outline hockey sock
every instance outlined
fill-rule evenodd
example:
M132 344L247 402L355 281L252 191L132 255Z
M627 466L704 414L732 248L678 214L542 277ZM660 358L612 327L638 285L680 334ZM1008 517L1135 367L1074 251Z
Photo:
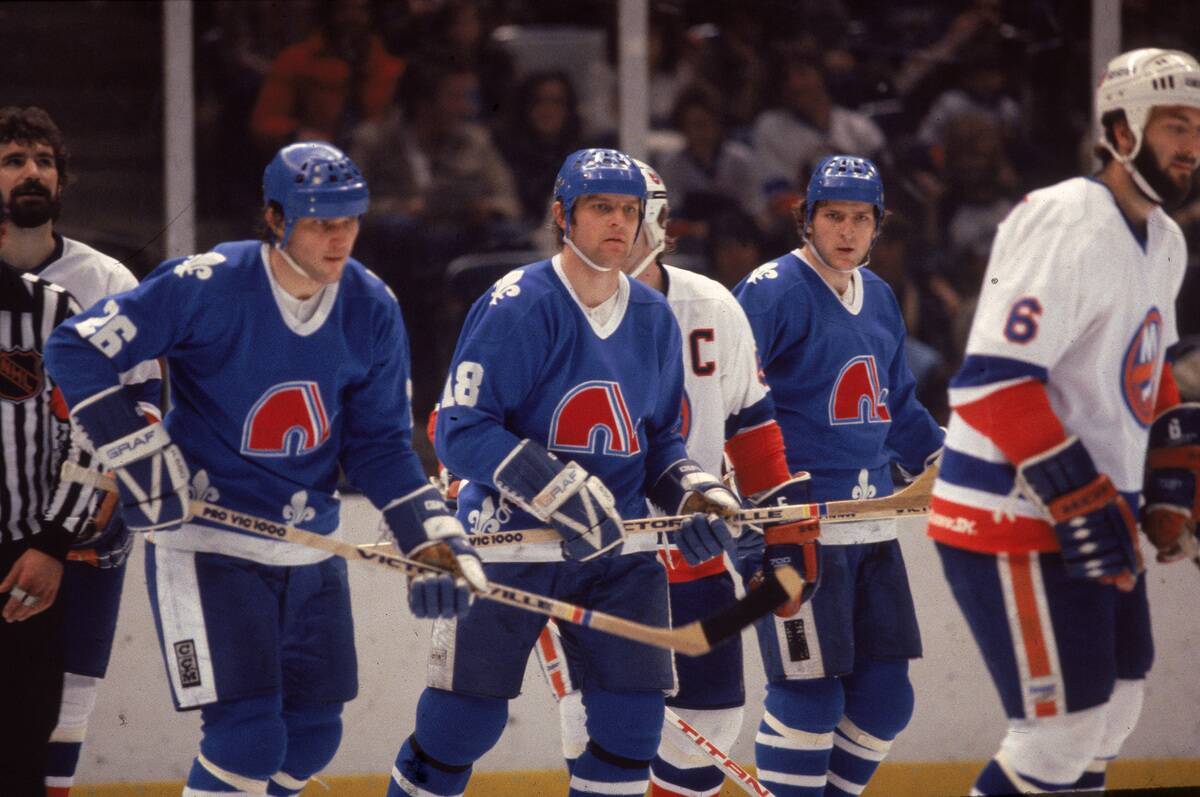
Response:
M912 715L914 703L913 691L908 676L908 660L887 660L863 658L856 661L854 671L841 679L845 698L845 714L834 731L833 746L827 776L826 797L853 797L861 793L890 749L892 741L907 725Z
M712 765L696 768L677 768L657 757L651 762L651 797L714 797L720 793L725 777L721 769Z
M568 795L572 797L588 794L644 795L649 782L649 765L658 748L661 737L665 700L660 691L619 692L587 689L583 691L583 703L586 708L589 742L573 768Z
M308 704L290 703L284 709L284 720L288 730L288 740L286 754L279 772L272 775L267 794L279 797L288 797L299 794L313 775L320 771L331 761L337 750L342 736L341 703Z
M58 722L51 736L47 750L46 777L46 797L68 797L73 782L87 728L87 723L96 701L98 678L66 672Z
M671 721L664 723L664 730L657 754L651 764L651 794L657 797L711 797L719 793L725 779L725 773L704 750L695 745L692 738L681 732ZM714 746L727 753L737 741L744 714L743 706L718 709L675 707L674 711L683 721L698 731Z
M860 729L846 717L834 731L833 746L827 775L828 783L825 793L826 797L854 797L862 793L874 772L890 750L891 741L878 738Z
M185 797L206 797L211 794L261 794L265 792L269 778L278 771L284 758L287 740L280 695L275 694L207 704L201 708L202 734L199 754L194 761L184 792Z
M768 685L765 710L755 741L755 749L758 779L778 797L820 797L824 792L833 742L833 729L841 718L844 706L841 683L835 677Z
M473 763L485 754L499 739L507 721L507 701L501 698L468 696L440 689L426 688L419 699L415 732L403 743L395 762L387 793L388 797L451 797L462 794L470 778Z
M1085 772L1073 785L1073 789L1079 791L1104 791L1106 784L1106 769L1112 758L1097 758L1090 764Z
M1028 775L1019 773L1006 762L1002 756L998 755L989 762L977 779L972 790L971 795L1008 795L1028 793L1050 793L1075 790L1074 784L1056 784L1036 779Z
M577 760L572 772L568 797L577 797L592 794L627 795L645 795L648 784L649 759L632 759L609 751L594 742L589 742L583 754Z

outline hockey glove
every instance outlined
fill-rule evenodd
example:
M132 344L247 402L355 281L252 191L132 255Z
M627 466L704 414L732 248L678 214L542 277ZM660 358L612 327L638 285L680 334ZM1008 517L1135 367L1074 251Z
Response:
M550 523L563 539L564 557L580 561L587 561L608 554L619 554L624 534L613 496L598 478L591 476L574 461L564 465L552 454L533 441L526 439L513 449L498 466L493 476L496 487L505 496L542 521Z
M116 510L118 495L113 493L105 493L94 516L89 520L79 542L75 543L68 552L67 559L74 561L81 561L102 569L110 569L120 567L126 560L132 549L133 537L121 516Z
M446 574L418 576L409 580L409 604L411 612L418 618L445 618L464 615L469 608L475 592L486 591L488 586L480 559L469 544L461 524L448 510L438 491L431 485L426 485L386 505L382 512L382 529L392 536L399 550L409 558L445 569Z
M811 598L819 586L820 578L819 522L815 517L803 520L763 524L764 551L760 570L769 573L782 566L789 565L795 568L806 582L799 597L776 610L778 616L787 617L795 614L803 603ZM791 480L751 497L751 503L758 507L807 504L811 502L810 475L800 471ZM752 575L751 584L757 583Z
M1133 589L1143 565L1138 548L1137 525L1128 503L1118 492L1108 476L1098 473L1089 454L1077 437L1070 437L1061 444L1021 462L1017 468L1017 481L1026 497L1039 506L1051 519L1068 575L1075 578L1093 578L1128 592Z
M1144 491L1146 503L1143 528L1158 551L1157 560L1164 563L1197 556L1198 548L1195 534L1200 512L1200 403L1184 403L1167 410L1156 419L1150 429L1147 469Z
M735 539L741 532L740 525L730 529L722 517L739 511L741 506L736 496L715 477L707 473L696 462L684 459L675 463L662 473L649 492L649 498L654 504L670 514L693 514L675 534L673 540L689 565L696 565L728 551L732 556L736 551Z
M179 448L172 442L164 425L160 423L147 424L119 385L82 400L72 411L71 419L85 435L97 458L116 477L125 524L133 531L146 531L176 527L190 518L188 487L190 476L188 467Z

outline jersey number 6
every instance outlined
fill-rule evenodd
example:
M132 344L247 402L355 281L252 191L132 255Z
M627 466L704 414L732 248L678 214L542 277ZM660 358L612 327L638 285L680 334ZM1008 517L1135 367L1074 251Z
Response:
M1036 298L1026 297L1015 302L1009 315L1003 333L1008 340L1016 343L1025 344L1036 336L1038 328L1038 318L1042 312L1042 306Z

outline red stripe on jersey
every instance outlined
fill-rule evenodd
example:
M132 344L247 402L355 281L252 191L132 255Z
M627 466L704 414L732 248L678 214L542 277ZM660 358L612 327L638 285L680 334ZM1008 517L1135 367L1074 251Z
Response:
M954 407L955 412L967 423L990 440L1003 452L1010 462L1019 463L1066 440L1066 435L1061 422L1052 408L1043 383L1032 379L995 392L975 401Z
M659 556L667 570L668 583L685 583L721 573L725 571L724 556L717 556L696 565L691 565L686 562L681 552L675 549L664 551L660 549Z
M563 672L560 670L556 670L550 673L550 679L552 688L556 696L560 698L564 697L570 692L564 680Z
M745 496L751 496L788 481L791 477L785 457L784 441L778 424L773 420L768 423L739 433L725 443L725 449L732 463L741 493Z
M1179 404L1182 400L1177 383L1173 375L1173 370L1170 363L1164 362L1157 398L1155 410L1156 415Z
M1047 552L1060 550L1052 527L1045 521L1019 516L1011 520L1003 515L998 521L993 510L964 505L933 495L926 534L935 540L954 547L985 553L1018 552Z

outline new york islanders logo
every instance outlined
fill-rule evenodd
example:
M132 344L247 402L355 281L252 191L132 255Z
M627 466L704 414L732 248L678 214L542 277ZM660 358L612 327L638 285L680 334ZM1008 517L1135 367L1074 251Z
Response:
M1153 420L1157 393L1157 368L1162 352L1163 319L1159 309L1152 307L1135 332L1125 352L1121 372L1121 390L1126 404L1135 419L1141 427L1148 428Z
M250 410L244 422L241 454L257 457L285 457L307 454L317 449L330 438L330 424L320 396L319 386L315 382L296 381L282 383L269 388Z
M843 366L837 377L829 400L828 411L831 425L841 425L871 423L888 423L892 420L886 402L888 390L881 387L874 355L861 355L853 358Z
M619 384L611 381L591 380L572 388L560 402L552 417L548 445L549 450L571 453L592 453L627 457L641 453L635 424L631 418Z

